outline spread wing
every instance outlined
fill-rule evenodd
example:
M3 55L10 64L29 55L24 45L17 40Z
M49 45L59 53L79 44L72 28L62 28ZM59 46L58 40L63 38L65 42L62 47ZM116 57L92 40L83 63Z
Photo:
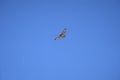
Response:
M67 29L65 27L64 29L60 35L55 38L55 40L57 40L61 38L65 38Z

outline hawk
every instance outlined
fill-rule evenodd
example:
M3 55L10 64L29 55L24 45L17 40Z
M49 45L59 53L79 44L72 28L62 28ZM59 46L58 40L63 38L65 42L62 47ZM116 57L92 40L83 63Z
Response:
M61 38L65 38L66 36L66 31L67 29L65 27L61 34L54 39L55 40L57 40Z

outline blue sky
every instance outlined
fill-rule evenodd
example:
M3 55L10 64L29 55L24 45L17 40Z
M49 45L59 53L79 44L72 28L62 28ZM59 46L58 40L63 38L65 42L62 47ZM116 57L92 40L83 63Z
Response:
M53 0L28 0L1 0L0 3L0 61L0 80L120 80L120 0ZM67 28L67 33L66 38L55 41L54 38L59 35L63 28Z

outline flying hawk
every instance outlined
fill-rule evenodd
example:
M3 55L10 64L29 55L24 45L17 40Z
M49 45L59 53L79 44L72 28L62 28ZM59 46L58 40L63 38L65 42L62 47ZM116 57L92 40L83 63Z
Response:
M61 38L65 38L66 36L66 31L67 29L65 27L61 34L54 39L55 40L57 40Z

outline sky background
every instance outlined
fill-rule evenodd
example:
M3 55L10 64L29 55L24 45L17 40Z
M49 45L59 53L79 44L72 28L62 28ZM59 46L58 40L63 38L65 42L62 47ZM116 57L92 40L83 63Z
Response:
M0 80L120 80L120 0L0 0ZM54 38L61 33L64 28L67 28L67 33L66 38L55 41Z

